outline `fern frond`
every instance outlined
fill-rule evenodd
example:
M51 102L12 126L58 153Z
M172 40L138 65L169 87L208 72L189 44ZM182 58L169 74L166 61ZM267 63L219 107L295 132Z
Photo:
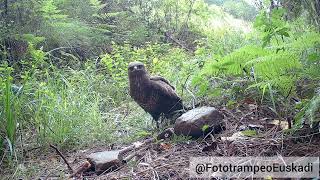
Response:
M320 33L318 32L311 31L304 34L300 37L295 40L291 43L288 43L286 46L286 47L291 48L300 52L310 48L314 48L316 44L317 45L320 45Z
M207 63L202 71L203 74L207 76L218 76L222 74L234 75L239 76L245 76L244 70L249 71L252 67L254 70L254 77L260 82L256 82L257 86L251 86L250 88L259 86L263 86L268 82L274 88L280 90L284 94L286 94L294 88L294 84L297 76L296 72L303 67L302 66L299 60L299 56L290 52L286 51L282 51L277 53L269 49L264 49L260 47L256 46L246 46L228 55L217 61L212 61Z
M295 72L294 70L302 67L298 57L288 52L280 52L282 53L275 54L271 54L266 56L262 56L258 58L254 59L251 60L246 63L245 62L245 67L254 67L256 72L255 76L259 76L265 79L273 79L278 77L284 74L288 75L289 74L290 76L290 71Z
M206 74L211 75L217 75L221 73L229 74L234 75L242 75L243 73L243 68L245 63L253 59L270 54L268 51L260 47L256 46L246 46L222 58L221 60L217 61L210 61L209 63L205 64L205 66L203 70Z
M320 95L316 95L316 96L312 98L310 102L307 110L306 111L306 115L308 119L309 119L311 123L310 123L311 125L315 123L320 121Z

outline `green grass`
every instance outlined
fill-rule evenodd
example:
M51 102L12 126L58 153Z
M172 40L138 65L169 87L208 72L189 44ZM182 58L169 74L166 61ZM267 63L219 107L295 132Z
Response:
M0 96L5 101L0 105L6 107L4 112L10 112L14 109L14 116L10 114L1 112L1 117L12 117L20 123L13 125L18 128L13 137L17 137L15 143L16 149L10 153L18 156L13 160L6 158L0 166L6 165L5 170L6 174L15 174L15 177L28 177L33 178L39 174L40 169L43 169L42 165L38 167L36 163L41 156L47 156L51 150L47 144L55 144L65 155L74 150L93 149L97 147L105 147L114 143L119 144L124 144L139 140L147 136L151 136L150 130L154 129L151 116L145 112L135 103L130 98L127 93L123 93L121 99L117 99L112 96L115 90L119 93L127 91L124 89L118 89L112 84L110 79L101 72L98 73L92 65L88 67L76 70L68 69L36 70L34 74L28 77L23 80L23 87L19 95L13 95L10 88L3 88L4 90L0 92L10 94L7 96ZM30 152L27 151L34 148L41 148ZM29 160L25 156L25 151L28 152ZM4 152L9 152L8 145ZM26 159L29 163L23 163ZM6 84L9 87L13 84ZM2 118L1 121L6 120Z
M80 149L86 147L101 145L105 145L117 142L121 143L128 142L150 135L149 130L153 128L151 124L152 121L150 116L134 103L129 103L131 100L127 93L123 93L120 100L113 97L114 91L125 92L125 89L117 89L103 73L97 73L92 65L80 70L65 69L57 70L37 71L25 80L22 92L14 101L14 107L16 110L16 117L20 123L19 124L20 134L28 134L29 137L22 136L22 140L18 144L27 144L33 146L39 145L45 147L50 143L57 145L60 149ZM127 99L122 102L121 99Z
M68 148L86 146L94 143L98 141L107 142L113 140L111 135L114 130L114 123L111 121L102 119L100 111L100 102L102 102L105 95L103 92L96 92L100 85L98 77L88 75L87 72L70 70L69 72L55 72L48 75L40 81L33 79L24 85L24 97L20 103L23 107L20 109L27 109L27 112L22 111L20 115L22 119L27 114L29 114L27 126L33 124L38 135L37 139L40 144L53 143Z
M13 96L11 88L12 84L12 79L11 74L13 69L9 67L5 64L3 67L0 67L0 71L3 75L0 80L1 87L0 92L1 93L2 91L2 104L3 110L0 114L0 123L4 124L4 128L3 125L0 130L1 136L0 139L1 150L0 151L2 151L2 146L5 138L8 145L8 146L10 154L9 157L12 158L14 153L15 140L16 130L16 125L17 125L16 121L14 117L14 112L12 103L13 99Z

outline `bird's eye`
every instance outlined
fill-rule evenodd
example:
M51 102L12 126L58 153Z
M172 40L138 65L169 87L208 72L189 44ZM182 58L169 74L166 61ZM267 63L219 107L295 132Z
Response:
M138 65L137 67L138 69L142 69L143 66L142 65Z
M129 70L132 71L133 69L133 67L129 67Z

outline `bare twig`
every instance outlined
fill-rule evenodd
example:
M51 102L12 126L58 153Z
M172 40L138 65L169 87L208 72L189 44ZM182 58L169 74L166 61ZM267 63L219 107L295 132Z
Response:
M50 144L49 146L54 149L57 153L64 161L68 168L71 173L75 173L74 172L72 168L66 159L63 155L57 148L58 147L53 146L55 145Z
M190 95L192 96L192 108L195 108L195 104L197 100L194 94L189 90L187 86L187 82L191 75L191 72L187 77L183 85L182 84L182 93L181 93L183 97L183 92L185 91L183 91L185 88L187 92L191 94Z
M144 151L145 151L149 148L151 147L148 146L146 147L144 147L144 148L137 151L129 155L125 158L123 160L124 164L125 163L129 162L132 158L140 154Z
M119 154L120 157L123 157L124 154L132 150L139 149L141 147L153 142L154 141L156 140L153 138L149 138L151 139L148 139L141 143L139 142L137 142L129 146L122 149Z
M77 47L57 47L59 48L55 48L45 53L45 55L47 55L51 54L51 52L62 49L73 49Z
M186 87L187 92L190 93L193 99L192 103L192 107L195 108L195 104L196 98L194 94Z
M173 37L171 33L169 32L165 32L165 36L171 40L179 46L184 49L188 51L189 52L193 52L193 50L189 48L180 42L180 41Z
M182 90L181 95L183 98L184 92L184 90L186 86L187 82L191 75L191 74L190 72L185 80L184 84L182 86Z

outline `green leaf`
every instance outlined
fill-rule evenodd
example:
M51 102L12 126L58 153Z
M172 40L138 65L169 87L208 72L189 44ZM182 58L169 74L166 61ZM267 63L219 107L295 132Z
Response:
M205 126L202 126L201 130L202 128L202 132L206 132L209 128L211 126L207 125L203 125Z
M237 102L233 100L229 100L226 105L228 109L233 109L237 103Z
M16 122L13 116L12 96L13 96L11 88L12 86L12 79L11 75L12 69L11 67L5 66L5 74L6 78L4 84L5 85L4 90L4 99L3 103L5 118L5 122L4 122L6 129L6 136L8 140L9 145L11 146L11 150L13 151L15 140L16 126Z
M253 137L257 136L257 132L254 130L244 130L246 131L242 131L242 134L249 137Z
M308 55L308 61L312 63L320 61L320 54L316 53L312 53Z

